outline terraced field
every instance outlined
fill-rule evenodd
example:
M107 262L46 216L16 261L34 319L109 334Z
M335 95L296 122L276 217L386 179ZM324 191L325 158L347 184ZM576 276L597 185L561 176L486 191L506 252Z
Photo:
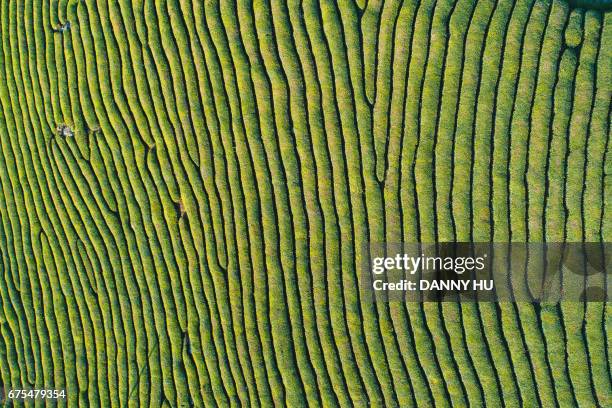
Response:
M367 242L497 241L612 241L612 164L609 146L612 90L612 13L603 11L611 2L598 0L599 9L578 9L561 0L387 0L223 0L13 0L0 2L0 384L5 390L36 388L66 389L66 406L222 406L487 406L612 407L611 346L612 314L607 303L371 303L359 292L359 266L368 261Z

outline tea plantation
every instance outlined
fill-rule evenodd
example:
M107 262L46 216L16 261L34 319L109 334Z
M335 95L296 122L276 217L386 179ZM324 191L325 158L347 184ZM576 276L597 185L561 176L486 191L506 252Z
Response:
M428 407L612 407L612 312L606 303L374 303L364 298L360 285L369 242L612 242L612 159L610 141L612 86L612 14L610 1L516 0L3 0L0 6L0 389L65 389L65 400L9 400L6 406L133 407L321 406Z

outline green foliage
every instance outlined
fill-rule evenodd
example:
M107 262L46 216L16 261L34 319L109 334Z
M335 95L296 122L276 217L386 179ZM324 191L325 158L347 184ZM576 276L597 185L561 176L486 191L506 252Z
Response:
M38 1L1 3L0 16L0 384L6 389L25 388L66 389L66 406L402 406L611 406L608 304L372 303L363 288L369 243L473 241L518 242L610 241L612 228L610 131L612 14L609 1L432 1L107 0L95 1ZM515 266L528 259L506 259Z

